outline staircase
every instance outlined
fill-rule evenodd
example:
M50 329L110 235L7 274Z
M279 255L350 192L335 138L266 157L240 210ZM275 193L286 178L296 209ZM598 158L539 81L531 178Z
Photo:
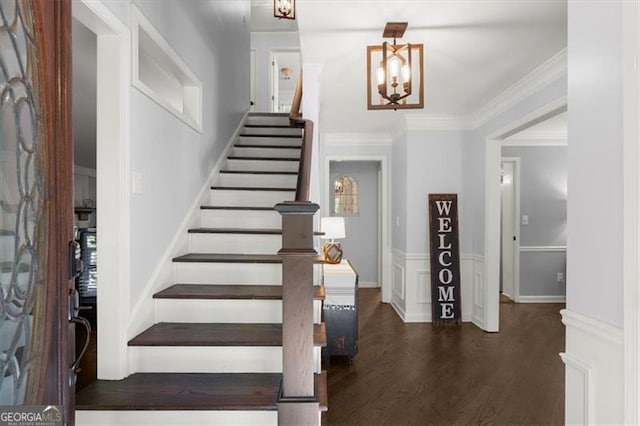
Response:
M298 169L301 153L302 129L290 128L288 116L276 114L256 114L248 117L242 132L211 190L211 203L201 206L200 227L188 230L189 252L174 258L174 284L155 294L157 322L128 342L131 362L135 373L120 381L97 381L80 391L76 396L77 425L187 424L278 424L278 402L283 369L282 330L282 259L277 253L282 247L282 218L273 205L295 198ZM324 288L315 286L313 303L314 331L313 368L316 374L315 394L322 411L326 410L326 376L321 371L321 348L326 344L326 333L320 317Z

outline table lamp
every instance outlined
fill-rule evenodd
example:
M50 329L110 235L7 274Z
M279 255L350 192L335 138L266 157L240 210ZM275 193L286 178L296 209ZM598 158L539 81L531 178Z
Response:
M325 262L332 264L336 264L341 262L343 254L341 244L334 242L334 239L338 239L345 238L345 224L344 217L323 217L321 220L321 230L324 234L321 238L330 240L330 242L326 242L323 246L323 254Z

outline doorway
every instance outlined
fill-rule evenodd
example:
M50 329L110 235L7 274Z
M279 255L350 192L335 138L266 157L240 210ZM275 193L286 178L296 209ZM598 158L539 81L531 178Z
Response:
M501 257L500 253L501 237L501 226L500 222L501 202L500 172L501 168L502 147L506 139L562 113L566 112L567 108L566 99L561 98L546 105L499 130L488 137L485 146L485 275L484 279L485 285L478 297L482 301L483 311L482 318L477 320L477 325L486 331L493 332L499 331L499 306Z
M520 230L519 222L520 196L520 159L515 157L503 157L501 164L501 262L500 286L501 302L505 298L511 301L517 301L519 289L519 252Z
M379 162L369 161L333 161L329 164L331 188L333 193L329 201L330 216L341 216L345 218L346 237L342 242L344 255L352 264L358 274L360 287L379 288L381 283L379 268L381 261L381 249L378 236L381 232L379 174L381 166Z
M290 112L291 107L297 81L301 68L301 58L299 49L279 49L277 50L270 50L270 58L271 68L270 72L271 92L271 112L282 113L286 113Z
M130 308L129 295L129 260L130 186L130 98L130 31L113 12L102 3L88 0L73 1L72 8L73 18L96 37L96 73L95 77L96 97L95 150L95 208L101 213L95 217L96 238L100 245L97 255L97 269L100 273L97 289L97 326L99 330L97 341L97 377L103 379L122 379L128 374L126 346L126 330L128 325Z

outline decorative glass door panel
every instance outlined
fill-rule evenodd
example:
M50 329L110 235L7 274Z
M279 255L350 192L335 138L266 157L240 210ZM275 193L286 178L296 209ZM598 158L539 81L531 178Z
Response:
M73 423L72 385L69 380L74 348L72 344L73 327L69 321L70 313L69 294L73 287L69 279L67 246L72 234L71 174L72 160L70 133L70 73L69 68L71 4L69 0L0 0L0 405L64 405L66 423Z
M31 371L39 356L38 335L43 331L40 322L43 292L39 290L43 281L42 253L46 248L46 224L42 213L43 203L43 141L38 103L37 54L31 10L25 3L14 0L0 0L0 130L2 137L0 141L0 405L15 405L24 403L26 390L33 382L35 371Z

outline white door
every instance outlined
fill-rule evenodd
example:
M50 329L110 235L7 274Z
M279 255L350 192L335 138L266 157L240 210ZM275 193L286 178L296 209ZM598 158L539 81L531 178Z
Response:
M256 62L255 60L256 52L253 48L250 51L250 107L249 112L255 112L256 94Z
M501 282L500 287L502 294L506 296L512 300L517 301L519 292L518 289L519 239L519 223L518 218L519 214L518 179L518 159L503 158L502 165L501 192Z
M276 55L272 55L272 61L271 63L272 67L271 74L272 80L272 84L271 97L272 103L271 112L279 112L279 80L278 69L279 71L278 60Z

